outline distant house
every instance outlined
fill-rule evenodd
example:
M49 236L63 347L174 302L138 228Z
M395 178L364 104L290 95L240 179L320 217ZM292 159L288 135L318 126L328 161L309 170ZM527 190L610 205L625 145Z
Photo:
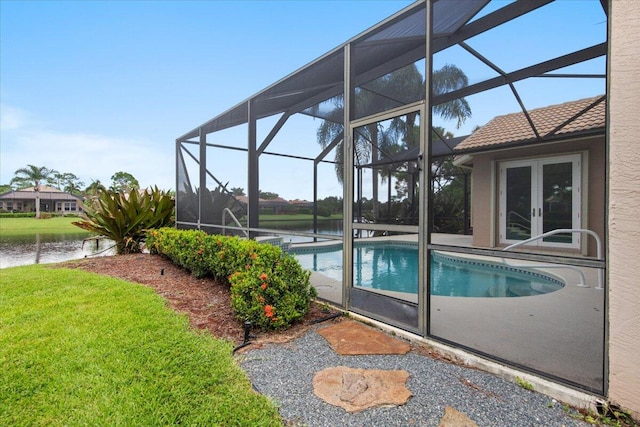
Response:
M293 205L300 208L313 208L314 203L310 201L298 199L294 199L289 201L289 204Z
M454 148L457 155L456 164L472 169L472 207L473 245L480 247L496 247L505 246L556 229L589 229L601 236L605 235L605 190L606 177L605 106L604 95L531 110L527 116L522 112L495 117ZM595 256L596 248L593 241L589 243L579 234L554 235L531 244L536 246L578 252Z
M40 200L40 211L54 213L78 213L82 211L80 204L83 198L48 186L40 186L39 196ZM0 211L15 212L35 212L36 193L34 187L31 187L0 194Z
M274 214L282 214L286 212L288 207L291 207L290 202L280 197L277 197L273 199L267 199L259 198L259 205L261 209L268 209ZM242 204L245 208L248 204L248 196L235 196L236 200Z

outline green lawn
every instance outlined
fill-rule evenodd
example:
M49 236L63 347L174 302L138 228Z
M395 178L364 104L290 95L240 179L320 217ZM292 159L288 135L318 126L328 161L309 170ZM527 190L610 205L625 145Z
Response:
M46 219L24 218L0 218L0 236L7 237L20 235L53 234L86 234L88 237L91 233L73 225L71 223L80 219L76 217L54 217Z
M127 426L192 425L257 426L282 425L275 406L266 398L254 392L246 376L232 358L232 345L191 329L186 318L168 309L163 299L144 286L77 270L48 268L37 265L0 270L0 425L23 426L41 425L62 426L92 425Z

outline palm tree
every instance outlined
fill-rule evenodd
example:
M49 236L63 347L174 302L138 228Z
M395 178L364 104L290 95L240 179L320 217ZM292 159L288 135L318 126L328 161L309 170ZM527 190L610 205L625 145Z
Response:
M74 182L70 181L64 186L63 191L64 191L68 193L77 195L81 194L82 190L81 187L85 184L82 182Z
M54 186L58 189L73 194L81 194L81 188L84 184L75 174L71 173L64 173L54 172Z
M366 164L371 159L376 163L381 152L391 153L410 149L419 146L419 129L415 126L417 113L410 113L402 117L394 118L386 131L376 123L359 128L354 136L353 146L356 164ZM375 102L375 110L379 111L398 106L399 101L378 94L393 94L394 99L416 99L418 94L423 93L425 81L414 63L365 85L355 98L357 111L370 111ZM343 154L344 128L342 121L344 108L342 97L334 99L335 108L321 124L317 131L317 138L320 145L325 148L336 141L340 141L336 147L335 167L338 180L342 184L344 168ZM432 93L436 96L468 86L468 79L462 70L454 65L446 65L432 73ZM446 103L433 106L433 113L447 120L457 119L457 128L472 114L468 103L463 97ZM378 193L376 176L379 172L373 168L373 204L375 217ZM400 148L398 141L402 141L404 147Z
M15 184L20 188L24 188L33 185L35 196L36 218L40 218L40 198L39 196L40 186L42 182L48 182L52 179L52 175L57 171L44 167L39 167L32 165L27 165L26 167L16 170L13 178L10 183Z
M91 184L85 188L84 192L87 197L96 197L99 192L107 190L106 189L106 187L102 184L100 180L99 179L94 181L93 182L93 179Z

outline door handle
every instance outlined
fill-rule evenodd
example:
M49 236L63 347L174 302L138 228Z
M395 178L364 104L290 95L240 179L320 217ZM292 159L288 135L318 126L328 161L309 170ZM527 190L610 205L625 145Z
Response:
M541 217L542 215L542 213L541 208L538 208L538 216Z
M534 207L532 210L532 217L535 217L535 213L536 211Z

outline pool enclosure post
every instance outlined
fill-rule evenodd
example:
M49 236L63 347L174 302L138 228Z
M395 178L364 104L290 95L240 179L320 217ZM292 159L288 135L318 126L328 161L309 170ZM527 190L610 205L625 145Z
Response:
M248 160L248 207L247 205L249 237L254 238L256 233L251 230L259 227L259 167L257 147L257 132L255 108L254 101L250 100L247 103L247 109L248 139L247 144L248 150L247 154Z
M432 0L426 0L425 9L425 68L424 72L425 104L420 120L420 154L418 158L419 178L419 199L418 260L418 329L424 337L429 336L429 308L430 294L429 290L430 282L430 255L428 247L430 240L430 225L429 199L431 180L430 167L431 163L432 123L432 92L431 88L432 80L432 65L431 38L433 22L432 18L433 14Z
M351 43L347 43L344 48L344 80L343 135L343 157L344 161L343 172L343 258L342 281L342 303L344 308L350 309L351 303L350 292L353 275L353 264L352 260L353 248L353 185L354 175L353 171L354 157L352 145L352 129L351 125L352 111L353 107L351 102L354 91L352 84L352 78L354 73L351 67Z
M179 172L181 167L181 161L183 161L181 154L181 147L182 143L180 139L176 139L175 150L175 185L174 208L174 217L177 222L178 217L177 213L179 212L180 206L179 207L180 201L179 192L181 187L180 176L181 176ZM177 227L177 223L175 223L174 222L174 227L178 228Z
M206 133L202 127L200 127L199 132L199 181L198 204L198 209L197 228L201 230L201 222L204 214L203 210L205 205L204 201L205 193L208 198L209 194L206 185Z

